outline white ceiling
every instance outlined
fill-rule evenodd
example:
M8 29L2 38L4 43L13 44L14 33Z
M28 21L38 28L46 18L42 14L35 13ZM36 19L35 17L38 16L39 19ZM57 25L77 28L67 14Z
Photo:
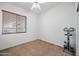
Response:
M40 14L45 12L56 6L60 4L62 2L51 2L39 3L39 4L41 8L41 10L37 9L31 10L32 4L34 3L28 2L12 2L12 4L14 4L20 7L25 9L27 11L32 11L32 12Z

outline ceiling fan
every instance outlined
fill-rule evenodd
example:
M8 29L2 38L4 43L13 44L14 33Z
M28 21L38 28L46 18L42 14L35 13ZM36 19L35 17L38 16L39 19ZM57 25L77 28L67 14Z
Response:
M42 10L41 9L40 4L42 3L46 3L44 2L34 2L31 8L31 10L36 9Z

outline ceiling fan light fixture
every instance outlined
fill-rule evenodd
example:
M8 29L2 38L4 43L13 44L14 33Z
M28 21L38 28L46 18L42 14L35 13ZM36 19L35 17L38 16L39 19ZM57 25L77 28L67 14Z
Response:
M36 10L36 8L40 10L41 10L40 6L38 2L34 2L31 9L32 11L35 7Z

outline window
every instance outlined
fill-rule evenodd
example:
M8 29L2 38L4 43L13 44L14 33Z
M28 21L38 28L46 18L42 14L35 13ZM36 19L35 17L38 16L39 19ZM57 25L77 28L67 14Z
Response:
M3 20L2 18L3 22L2 23L2 34L6 34L19 33L25 33L26 31L26 16L24 16L14 13L3 10L2 11Z

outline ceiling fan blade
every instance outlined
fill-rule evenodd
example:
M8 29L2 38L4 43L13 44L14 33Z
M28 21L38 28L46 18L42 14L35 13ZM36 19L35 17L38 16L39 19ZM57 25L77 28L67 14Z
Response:
M32 7L31 8L31 9L36 8L36 3L33 3Z
M37 8L41 10L40 6L41 5L37 4Z

